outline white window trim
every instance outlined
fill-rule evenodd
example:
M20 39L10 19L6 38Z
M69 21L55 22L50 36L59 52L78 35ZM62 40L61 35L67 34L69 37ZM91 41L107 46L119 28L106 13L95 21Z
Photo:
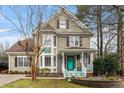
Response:
M28 66L24 66L24 58L27 58L27 56L17 56L17 67L29 67L29 64ZM19 63L18 58L23 58L23 66L19 66Z
M80 39L79 36L69 36L69 47L79 47L80 43ZM78 45L75 44L75 41L77 37L78 39ZM74 43L72 45L71 40L73 37Z

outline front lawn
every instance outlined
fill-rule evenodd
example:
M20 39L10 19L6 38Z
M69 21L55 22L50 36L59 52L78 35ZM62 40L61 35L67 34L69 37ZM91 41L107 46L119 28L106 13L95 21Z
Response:
M22 80L18 80L11 83L7 84L2 87L7 88L82 88L85 86L81 86L79 85L70 83L65 80L61 80L57 79L58 80L54 79L55 80L51 79L38 79L34 82L31 81L31 79L20 79Z

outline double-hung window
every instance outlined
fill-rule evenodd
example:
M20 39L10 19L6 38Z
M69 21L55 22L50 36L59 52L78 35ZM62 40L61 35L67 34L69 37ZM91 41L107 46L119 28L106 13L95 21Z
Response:
M69 36L69 46L72 47L79 47L79 41L80 43L79 36Z
M64 18L60 18L60 19L59 23L60 21L59 25L60 23L60 28L62 29L66 29L66 19Z
M28 58L26 57L17 57L18 66L21 67L25 67L29 66Z

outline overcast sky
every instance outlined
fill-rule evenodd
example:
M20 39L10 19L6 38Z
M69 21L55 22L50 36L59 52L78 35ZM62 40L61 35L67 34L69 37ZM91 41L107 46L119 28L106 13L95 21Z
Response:
M8 42L10 46L16 42L20 39L20 33L19 32L15 30L15 28L12 23L11 23L7 20L0 14L0 44L1 42L4 46L6 42ZM43 21L45 21L54 13L61 7L59 6L48 6L46 7L47 11L47 14L45 11L43 14ZM5 14L17 24L18 24L18 19L17 21L16 17L12 11L12 10L9 9L8 6L2 6L2 9ZM68 8L69 11L73 13L76 13L76 8L73 6L66 6L64 7Z

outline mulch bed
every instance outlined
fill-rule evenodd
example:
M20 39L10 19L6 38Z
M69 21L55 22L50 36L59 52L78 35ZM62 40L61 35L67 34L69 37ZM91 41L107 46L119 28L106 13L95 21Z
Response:
M122 86L122 80L121 79L117 80L105 80L107 81L103 80L84 80L76 79L72 79L71 82L77 84L84 86L92 87L99 88L121 88Z

